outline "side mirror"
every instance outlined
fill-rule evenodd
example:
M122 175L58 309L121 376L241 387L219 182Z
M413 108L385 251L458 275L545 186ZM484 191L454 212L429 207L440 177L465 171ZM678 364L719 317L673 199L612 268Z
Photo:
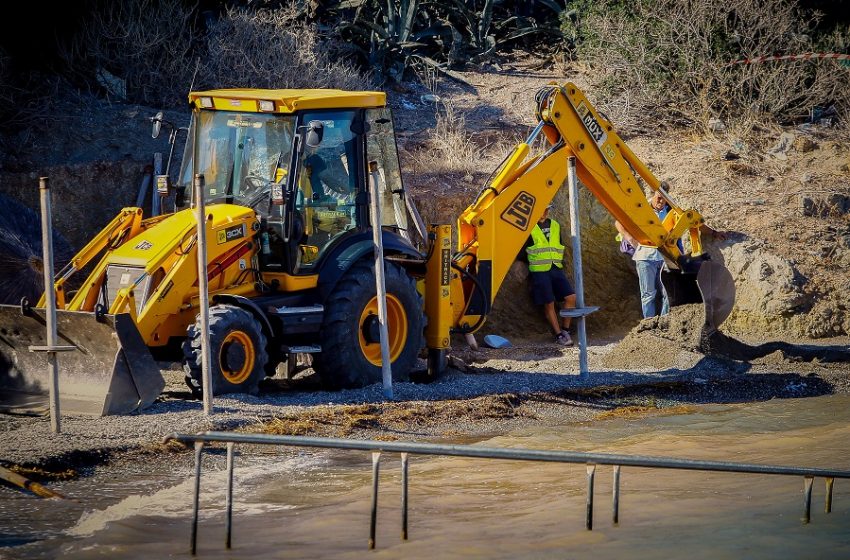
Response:
M314 148L318 147L322 141L324 126L322 122L317 120L311 120L308 125L308 129L306 137L306 142L307 146Z
M150 118L152 125L152 138L157 139L160 133L163 119L163 112L159 111L155 116Z

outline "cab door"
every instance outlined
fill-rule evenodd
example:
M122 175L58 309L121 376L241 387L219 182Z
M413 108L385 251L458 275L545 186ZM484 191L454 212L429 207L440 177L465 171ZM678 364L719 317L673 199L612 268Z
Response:
M363 135L357 133L362 117L357 110L303 112L299 120L299 129L313 121L320 121L323 126L322 140L317 147L304 146L299 155L298 176L295 180L292 213L294 223L301 223L303 235L295 241L298 247L293 265L295 274L313 274L329 248L340 241L347 233L358 229L362 214L358 204L358 193L362 191L362 172L357 162L363 161Z
M367 179L371 191L377 194L381 208L382 227L391 229L402 235L408 242L412 242L405 199L405 195L400 168L396 139L391 112L388 107L366 110L366 121L368 125L366 140Z

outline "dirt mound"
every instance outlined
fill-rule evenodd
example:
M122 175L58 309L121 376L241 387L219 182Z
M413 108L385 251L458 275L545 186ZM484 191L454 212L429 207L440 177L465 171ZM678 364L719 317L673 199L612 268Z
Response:
M601 307L599 312L593 314L586 320L589 336L623 336L628 328L640 320L640 305L637 276L632 261L620 251L612 218L605 209L586 189L582 189L579 196L585 302L589 305ZM508 272L494 302L492 311L480 334L497 334L510 338L549 339L549 328L543 316L542 309L533 303L529 288L527 263L515 261ZM460 189L434 194L421 186L416 195L417 208L428 223L454 223L457 217L475 197L474 193ZM568 214L569 203L566 189L561 189L555 197L552 215L561 225L563 238L567 245L565 252L565 272L572 283L574 279L569 231L570 225Z
M713 258L723 261L735 280L737 291L735 306L726 325L726 331L738 335L753 332L784 336L819 338L844 335L850 328L850 318L844 305L828 291L821 294L814 290L794 259L776 253L776 249L763 242L738 233L720 245L713 253Z
M673 307L668 315L645 319L629 332L611 353L604 358L603 365L609 369L630 371L641 370L690 369L705 357L749 362L757 360L768 365L793 362L850 363L850 347L840 346L792 344L786 342L774 341L756 345L751 345L717 331L709 334L705 328L705 313L701 303Z
M611 369L629 371L649 369L656 370L673 369L688 369L694 366L703 356L700 346L705 318L703 304L690 304L674 307L667 315L645 319L632 329L614 349L606 357L603 362L604 366Z
M841 131L813 125L804 125L766 133L764 137L746 142L732 135L715 135L687 140L666 135L643 135L628 139L631 148L657 175L670 183L678 204L697 208L713 228L736 234L718 248L737 285L738 295L735 308L724 326L725 331L740 336L757 333L764 337L826 338L850 335L850 315L844 294L850 289L850 207L847 202L850 198L850 145ZM783 159L777 159L770 151L781 134L794 136Z

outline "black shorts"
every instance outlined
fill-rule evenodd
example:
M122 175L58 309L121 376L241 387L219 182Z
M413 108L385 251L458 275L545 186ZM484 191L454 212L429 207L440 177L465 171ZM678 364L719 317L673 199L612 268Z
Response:
M568 296L574 294L574 290L562 269L553 266L549 271L543 272L529 272L532 299L536 305L542 305L563 300Z

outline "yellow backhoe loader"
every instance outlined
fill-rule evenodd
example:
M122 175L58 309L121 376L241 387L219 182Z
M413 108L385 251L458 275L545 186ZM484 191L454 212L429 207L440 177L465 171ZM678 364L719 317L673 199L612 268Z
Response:
M391 114L383 92L228 89L190 93L192 118L176 189L182 200L195 176L202 176L206 213L213 393L256 392L260 381L296 355L312 354L312 366L329 387L358 387L381 380L381 359L369 198L377 196L383 210L382 236L385 255L389 346L394 378L406 379L424 345L432 375L441 369L452 332L473 332L481 327L510 266L542 213L566 180L568 157L575 156L580 180L636 240L660 248L670 267L699 282L710 328L716 329L730 312L735 290L726 270L703 255L699 229L703 222L697 210L680 208L574 84L547 85L536 95L537 124L527 141L519 144L496 171L472 204L458 217L456 237L450 224L424 226L403 187ZM190 389L201 395L196 226L191 207L147 219L139 208L126 208L55 277L60 340L78 350L59 355L62 411L101 414L126 413L144 408L158 397L164 385L154 357L180 348ZM46 384L45 358L28 350L44 343L44 297L39 303L0 307L0 383L5 391L43 391ZM650 207L638 178L672 204L672 209L662 222ZM92 270L73 292L70 278L83 269ZM676 241L688 236L690 252L682 255ZM543 146L537 154L530 150L537 139Z

